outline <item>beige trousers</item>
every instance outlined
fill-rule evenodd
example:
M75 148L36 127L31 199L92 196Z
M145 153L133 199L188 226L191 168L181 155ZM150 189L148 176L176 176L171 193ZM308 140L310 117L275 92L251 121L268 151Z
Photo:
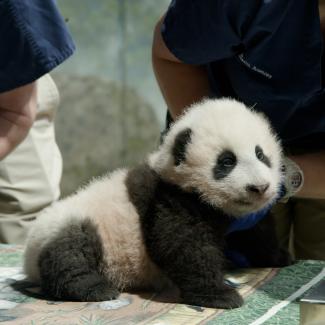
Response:
M54 126L54 118L59 102L59 96L58 91L52 79L49 75L45 75L37 81L38 99L38 105L37 116L32 128L26 138L13 152L0 162L0 242L5 243L11 243L24 244L28 230L33 223L38 213L44 208L59 198L60 193L59 186L62 170L62 160L59 150L55 141Z

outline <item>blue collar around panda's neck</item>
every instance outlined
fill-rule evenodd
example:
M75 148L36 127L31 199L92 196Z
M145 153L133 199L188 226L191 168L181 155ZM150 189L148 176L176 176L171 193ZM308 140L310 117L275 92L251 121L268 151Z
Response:
M279 190L277 197L271 202L258 211L254 212L238 217L227 216L231 219L231 222L227 230L226 235L227 235L233 232L247 230L253 227L260 221L265 217L266 217L274 204L286 194L286 190L284 186L285 185L282 185Z
M271 205L267 205L267 206L260 210L243 216L237 217L228 217L232 220L227 230L226 235L227 235L233 232L247 230L253 227L267 215L271 207Z

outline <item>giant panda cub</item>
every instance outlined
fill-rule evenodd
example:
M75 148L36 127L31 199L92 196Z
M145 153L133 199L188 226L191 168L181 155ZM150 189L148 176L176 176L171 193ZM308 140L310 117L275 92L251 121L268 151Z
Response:
M177 286L183 303L209 307L232 308L242 305L243 300L236 290L225 284L224 275L227 259L224 254L228 245L247 253L259 264L282 264L275 260L280 255L276 243L271 243L274 234L269 237L256 231L248 232L246 240L243 231L240 236L244 237L242 244L237 237L228 242L226 234L229 226L233 220L259 210L272 203L276 198L281 180L281 147L267 120L262 115L251 110L241 103L230 99L209 100L192 105L171 127L159 148L149 156L143 164L133 169L121 169L93 181L73 195L52 205L40 215L28 238L24 258L24 269L30 280L40 283L43 292L58 299L70 300L95 301L114 299L124 290L156 287L169 283ZM254 238L263 238L258 244Z

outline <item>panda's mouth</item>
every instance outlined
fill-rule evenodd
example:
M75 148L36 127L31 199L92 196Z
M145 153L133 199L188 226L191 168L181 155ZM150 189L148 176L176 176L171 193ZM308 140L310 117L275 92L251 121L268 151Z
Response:
M241 205L247 205L245 206L253 205L254 203L254 202L246 200L238 199L239 200L234 200L234 203Z
M242 198L234 199L233 202L238 205L249 207L255 207L262 206L266 204L271 200L272 196L265 196L258 199L252 200L251 198L251 200L247 198Z

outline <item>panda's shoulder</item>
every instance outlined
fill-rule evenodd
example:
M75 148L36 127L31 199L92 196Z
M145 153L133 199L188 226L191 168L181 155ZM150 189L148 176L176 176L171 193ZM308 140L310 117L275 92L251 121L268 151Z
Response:
M159 175L146 163L143 163L133 168L128 170L125 179L125 183L129 197L133 205L137 208L139 213L143 213L146 209L149 203L153 198L158 183L160 179Z

